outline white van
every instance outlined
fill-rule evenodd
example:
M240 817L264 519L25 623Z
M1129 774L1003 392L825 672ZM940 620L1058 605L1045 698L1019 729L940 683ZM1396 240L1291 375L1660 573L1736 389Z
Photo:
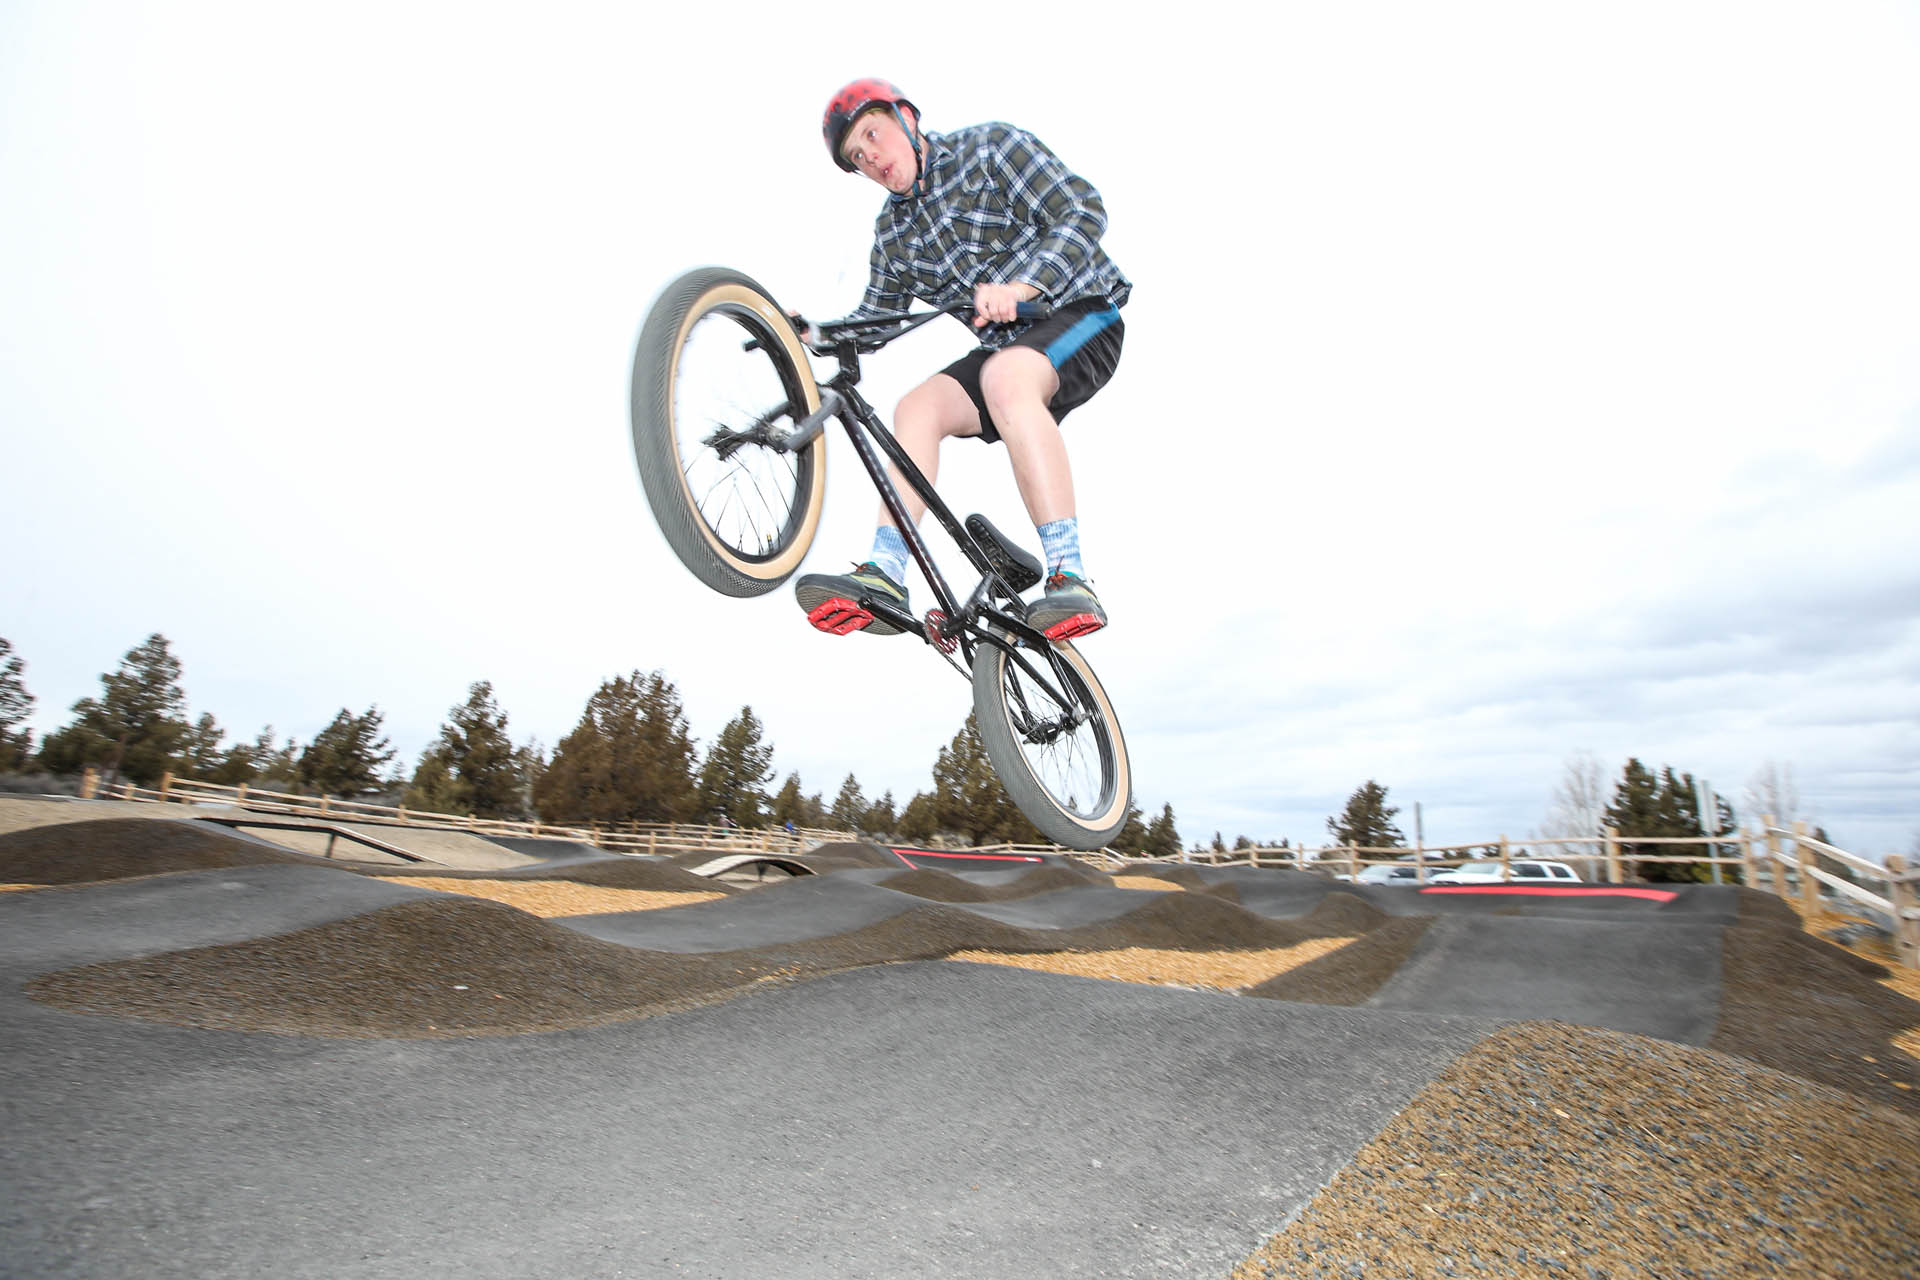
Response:
M1571 866L1563 862L1532 859L1516 859L1511 862L1511 882L1527 884L1577 884L1582 882ZM1473 861L1453 869L1436 872L1430 878L1430 883L1438 885L1500 883L1509 879L1501 861Z

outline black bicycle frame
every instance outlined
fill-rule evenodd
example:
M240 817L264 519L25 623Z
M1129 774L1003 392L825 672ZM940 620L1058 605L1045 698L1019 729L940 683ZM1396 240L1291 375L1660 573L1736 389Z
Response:
M824 384L821 410L803 420L790 439L789 447L800 448L819 432L828 417L838 417L917 565L934 591L945 621L924 623L882 599L863 599L862 604L945 652L940 639L959 644L970 667L976 643L988 643L1002 650L1063 706L1087 712L1051 643L1024 620L992 604L992 589L996 584L1009 601L1018 601L1018 593L1002 578L972 533L964 527L858 390L860 353L878 350L931 319L971 309L961 304L931 311L876 316L859 321L822 324L819 331L837 335L828 350L840 362L840 370ZM889 461L982 576L968 600L962 605L937 565L886 468ZM1017 645L1010 644L994 627L1023 636L1036 650L1049 654L1050 673L1039 672ZM853 334L883 326L887 332L859 339Z

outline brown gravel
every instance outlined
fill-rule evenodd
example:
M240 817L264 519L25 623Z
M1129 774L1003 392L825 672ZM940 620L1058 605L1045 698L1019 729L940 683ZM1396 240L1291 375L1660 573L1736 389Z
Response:
M1616 1280L1633 1276L1733 1280L1759 1276L1886 1278L1920 1276L1920 1120L1726 1054L1602 1030L1534 1022L1504 1030L1461 1057L1345 1166L1294 1222L1233 1271L1234 1280L1510 1276Z
M425 876L391 876L382 878L399 883L500 902L541 918L549 918L667 908L727 897L719 892L667 892L584 885L562 880L525 881L521 880L459 879Z
M949 957L953 961L1000 964L1032 970L1139 983L1223 991L1239 991L1348 945L1353 939L1321 937L1284 947L1234 952L1191 952L1154 948L1131 947L1103 952L1047 952L1021 955L977 950L960 951Z

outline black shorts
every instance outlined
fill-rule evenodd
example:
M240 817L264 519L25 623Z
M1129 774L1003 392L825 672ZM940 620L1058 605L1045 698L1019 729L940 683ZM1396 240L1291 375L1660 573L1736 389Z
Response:
M1048 405L1057 423L1087 401L1108 382L1117 367L1124 336L1124 325L1118 309L1104 299L1085 299L1060 306L1049 318L1031 325L1004 348L979 348L942 370L962 386L977 410L982 428L980 439L992 443L1000 438L983 398L980 383L981 368L997 351L1024 346L1041 351L1057 371L1059 386Z

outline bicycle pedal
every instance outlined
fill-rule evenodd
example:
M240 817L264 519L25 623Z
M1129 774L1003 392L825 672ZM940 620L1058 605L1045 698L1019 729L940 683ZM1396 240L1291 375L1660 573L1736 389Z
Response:
M981 549L991 567L1002 577L1014 592L1023 592L1038 584L1043 576L1039 560L1030 553L1005 537L982 515L976 513L965 518L965 527Z
M924 621L925 633L930 643L944 655L952 655L958 649L958 637L947 634L946 627L949 620L943 610L933 609L926 614Z
M1044 634L1050 641L1059 642L1066 641L1096 632L1104 628L1105 622L1094 614L1083 613L1062 620L1047 629Z
M843 635L865 628L873 621L873 614L852 601L836 596L823 602L807 612L808 621L817 629L830 634Z

